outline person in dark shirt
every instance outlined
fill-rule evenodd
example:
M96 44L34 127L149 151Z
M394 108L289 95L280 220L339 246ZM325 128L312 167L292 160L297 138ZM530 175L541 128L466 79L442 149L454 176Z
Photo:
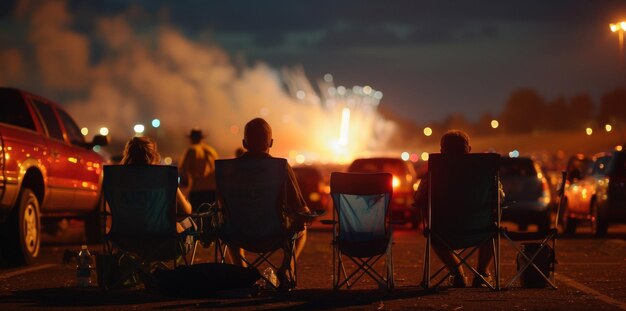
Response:
M302 214L311 214L309 210L299 188L295 175L290 165L287 162L287 174L284 206L286 218L284 222L288 227L288 232L294 232L296 237L295 248L295 257L298 258L306 242L306 229L305 224L311 220ZM255 118L247 123L244 130L243 146L247 151L237 158L239 159L254 158L271 158L269 151L273 143L271 126L264 119L260 118ZM288 252L284 250L283 262L277 274L281 282L281 287L285 286L289 287L291 284L284 284L286 280L285 274L287 270L293 271L294 267L291 264L290 256L288 256ZM234 264L245 265L242 258L245 255L242 249L231 249L231 259Z
M451 271L457 270L453 274L452 287L467 287L467 279L459 259L437 239L433 239L431 244L434 251L437 255ZM468 154L471 150L468 133L458 130L452 130L445 133L442 137L440 143L442 154ZM479 250L477 271L484 276L487 281L492 282L492 277L489 271L492 260L494 256L491 243L484 243ZM428 196L429 188L428 179L423 179L414 195L414 206L422 210L422 215L426 215L426 211L428 207ZM482 279L475 277L472 283L472 287L479 287L483 286ZM502 200L504 197L504 192L500 183L499 186L499 194Z

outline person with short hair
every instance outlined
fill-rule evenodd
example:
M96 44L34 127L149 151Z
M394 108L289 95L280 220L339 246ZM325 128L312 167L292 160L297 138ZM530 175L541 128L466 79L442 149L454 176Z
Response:
M306 242L306 229L305 224L311 220L301 215L311 213L308 208L299 188L295 175L290 165L287 162L287 178L285 182L285 202L284 207L287 220L283 223L290 224L286 231L293 232L296 237L295 248L295 259L299 257ZM271 158L269 151L273 144L272 133L270 125L263 118L256 118L246 123L244 131L244 137L242 141L243 147L247 150L237 159L256 158ZM286 284L286 272L288 269L292 272L295 267L292 266L288 250L283 249L284 254L282 263L277 272L278 277L281 282L281 287L289 289L293 287L293 284ZM244 250L235 248L230 252L232 263L244 266L245 264L241 258L245 256Z
M461 261L437 239L433 239L431 245L434 251L452 273L453 277L452 284L453 287L462 288L467 287L468 282L464 272L463 265L459 265ZM450 130L443 134L440 141L440 150L442 154L457 155L469 154L471 150L469 135L465 132L460 130ZM484 243L480 248L478 254L478 262L477 271L484 276L487 281L492 282L492 277L489 272L491 263L494 257L493 249L491 243ZM426 211L428 207L428 196L429 188L428 179L423 179L414 195L414 201L413 205L423 211ZM472 283L472 287L479 287L483 286L483 282L479 278L475 277ZM500 183L499 186L499 194L502 200L504 197L504 192ZM426 212L421 213L425 216Z
M204 137L202 130L195 128L190 131L188 137L190 141L190 145L186 150L179 165L180 187L189 189L188 197L194 211L198 211L199 206L205 203L214 203L216 199L215 166L215 160L219 158L215 149L203 141Z

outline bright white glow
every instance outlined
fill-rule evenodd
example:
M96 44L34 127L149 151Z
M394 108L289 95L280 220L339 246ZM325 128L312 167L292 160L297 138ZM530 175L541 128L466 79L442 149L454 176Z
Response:
M422 160L424 161L428 161L429 157L429 154L426 152L422 152L421 157Z
M84 136L88 135L89 131L88 132L88 128L84 127L82 128L81 129L81 134Z
M495 129L499 127L499 123L498 121L494 119L494 120L491 121L491 126L494 130Z
M606 132L611 132L612 130L612 126L609 124L605 124L605 128Z
M399 186L400 185L400 181L399 178L397 178L394 174L392 181L392 187L395 188Z
M101 135L105 136L109 134L109 129L106 127L102 127L102 129L101 127L99 131L100 135Z
M346 107L347 108L343 108L342 112L342 116L340 130L340 136L339 143L344 146L348 144L349 127L350 123L350 109Z
M615 31L619 30L620 26L617 24L610 24L610 28L612 32L617 32Z
M626 31L626 21L622 21L621 23L620 21L620 25L621 29Z
M509 153L509 157L514 158L520 157L519 156L520 154L518 150L514 150L510 152Z
M366 86L363 87L363 91L366 95L370 95L372 93L372 89L371 87L366 85Z
M586 134L588 135L592 135L593 131L593 129L588 127L587 129L586 127Z
M295 159L298 164L302 164L304 163L306 159L304 155L300 154L298 154Z
M433 132L431 128L429 127L425 127L423 131L424 135L427 136L431 136Z
M330 73L326 73L323 78L325 82L333 82L333 77Z
M157 128L159 127L161 123L159 119L153 119L151 123L152 127Z
M144 125L140 124L136 124L133 128L135 132L141 134L139 133L143 133L145 129Z
M407 152L402 152L401 155L401 159L404 161L408 161L410 157L410 154Z
M296 97L301 100L302 100L306 97L306 93L302 90L298 90L296 93Z

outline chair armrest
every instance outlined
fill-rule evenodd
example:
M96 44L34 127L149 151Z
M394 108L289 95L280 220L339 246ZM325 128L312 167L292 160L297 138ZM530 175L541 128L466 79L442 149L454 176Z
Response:
M333 225L338 223L337 221L331 220L321 220L320 222L325 225Z

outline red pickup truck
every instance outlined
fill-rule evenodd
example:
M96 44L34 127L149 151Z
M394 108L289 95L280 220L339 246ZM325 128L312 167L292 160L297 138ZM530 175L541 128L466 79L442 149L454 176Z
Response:
M86 221L86 234L88 238L94 238L98 236L97 208L101 202L101 191L103 158L91 149L96 145L106 145L108 141L106 136L96 135L91 143L86 142L79 128L69 115L56 104L42 97L15 88L0 88L0 211L1 253L8 261L19 264L30 263L39 255L41 235L41 217L84 217Z

